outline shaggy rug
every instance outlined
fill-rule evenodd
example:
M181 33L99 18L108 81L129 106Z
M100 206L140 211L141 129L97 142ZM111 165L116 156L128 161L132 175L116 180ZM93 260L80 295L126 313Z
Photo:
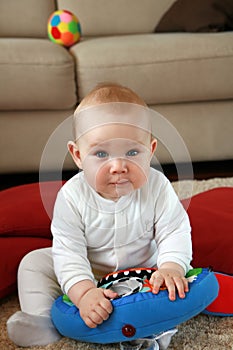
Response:
M178 328L178 333L174 336L168 350L233 350L233 317L215 317L201 314L182 324ZM0 300L0 350L12 350L23 349L27 350L31 349L40 350L73 350L77 349L82 350L111 350L120 349L118 344L101 345L82 343L66 338L62 338L59 342L42 347L24 348L17 347L8 339L6 329L6 321L11 315L19 309L19 305L17 295L12 295L8 297ZM190 180L177 182L173 183L174 188L181 199L187 198L192 190L192 195L214 188L221 187L233 187L233 178L216 178L214 179L198 181L196 180L192 181Z

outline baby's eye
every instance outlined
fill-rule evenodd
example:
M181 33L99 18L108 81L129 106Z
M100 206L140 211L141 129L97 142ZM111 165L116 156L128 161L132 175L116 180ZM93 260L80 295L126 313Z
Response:
M126 156L133 157L133 156L137 156L139 153L137 150L133 149L131 150L129 150L126 154Z
M94 154L99 158L104 158L108 157L108 153L104 151L99 151Z

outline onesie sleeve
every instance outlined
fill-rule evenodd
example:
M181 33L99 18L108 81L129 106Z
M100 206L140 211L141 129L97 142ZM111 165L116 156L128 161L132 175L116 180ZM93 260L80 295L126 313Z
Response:
M84 231L84 226L77 208L72 204L72 200L64 192L62 188L58 194L55 204L51 228L53 237L52 254L53 252L54 269L59 283L63 292L67 294L68 290L76 283L86 279L94 281L94 278L88 258L87 253L87 246Z
M166 262L174 262L182 266L186 274L190 267L190 263L192 259L191 229L189 219L187 214L173 188L170 182L165 178L163 185L161 188L155 204L155 240L157 245L158 253L157 266L159 267Z

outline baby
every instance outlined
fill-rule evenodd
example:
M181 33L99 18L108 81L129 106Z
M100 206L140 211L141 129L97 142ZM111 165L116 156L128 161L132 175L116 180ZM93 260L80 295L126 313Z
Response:
M74 140L68 143L69 152L78 168L83 170L68 181L59 192L56 200L51 228L53 236L53 248L41 249L30 253L23 259L19 267L18 284L21 309L8 320L8 336L19 346L43 345L59 340L59 335L54 328L50 318L51 305L58 295L65 293L79 309L81 317L88 327L93 328L107 320L113 310L110 299L118 297L114 291L97 288L96 281L109 272L132 267L158 267L157 271L152 274L150 282L153 286L153 293L158 294L161 285L165 283L170 301L175 301L177 292L180 298L185 298L185 294L188 290L188 283L184 275L189 270L192 253L190 227L188 217L170 183L162 173L150 167L150 161L156 149L157 142L151 132L151 112L142 99L130 89L116 84L107 84L98 86L83 99L74 114Z

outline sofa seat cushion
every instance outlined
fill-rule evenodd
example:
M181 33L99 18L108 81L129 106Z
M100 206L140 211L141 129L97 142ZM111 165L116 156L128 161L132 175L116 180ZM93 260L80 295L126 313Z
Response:
M229 75L233 62L233 32L226 32L222 33L200 33L196 34L188 33L123 35L119 36L92 38L84 40L71 48L71 52L76 58L77 75L79 79L79 96L83 98L95 84L102 81L115 81L133 88L149 104L195 101L216 100L229 99L233 97L233 77Z
M0 38L0 67L1 85L0 104L2 110L50 110L69 109L76 104L76 94L75 79L74 62L72 57L67 50L60 46L53 43L47 39L5 38Z
M24 173L38 173L39 171L48 172L59 172L63 169L69 170L76 169L73 160L68 154L67 142L73 139L72 130L72 119L73 109L67 110L49 110L5 111L0 110L0 128L1 132L0 143L0 149L5 150L0 153L0 174L7 173L11 174ZM10 146L8 146L10 141ZM43 164L41 163L43 159Z

